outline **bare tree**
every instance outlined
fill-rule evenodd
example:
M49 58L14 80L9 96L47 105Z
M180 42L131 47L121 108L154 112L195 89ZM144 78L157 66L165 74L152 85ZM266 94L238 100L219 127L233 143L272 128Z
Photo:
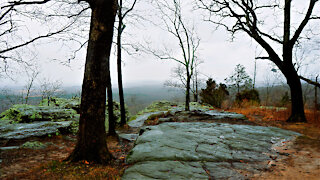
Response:
M25 86L26 91L25 100L25 104L28 104L29 97L32 89L34 85L34 83L40 72L38 69L33 69L31 73L27 71L26 73L28 77L27 84ZM48 102L49 104L49 101Z
M86 160L98 163L107 163L113 158L111 154L108 150L106 142L105 119L106 97L106 88L108 91L108 101L112 99L112 95L110 71L110 52L112 43L114 23L118 5L116 0L65 0L36 0L32 1L24 0L15 0L0 7L9 9L2 11L0 17L1 23L8 24L10 30L10 22L2 17L11 17L10 12L16 12L16 7L23 5L47 5L48 10L54 5L59 7L53 12L51 17L63 17L71 19L71 22L77 22L79 15L87 10L91 10L91 15L89 36L89 40L84 43L80 42L80 48L87 46L87 52L85 70L82 88L78 140L75 148L68 158L69 160L74 161ZM12 46L5 41L1 41L4 45L4 50L0 50L1 58L5 61L9 57L2 54L10 51L32 43L40 38L35 37L20 44ZM111 102L108 109L109 113L109 126L114 127L115 121L113 114L113 107ZM63 9L77 13L63 14L62 9L59 3L66 3L73 5L69 9L65 8ZM65 38L66 41L76 38L78 34L74 33L75 36ZM82 24L76 24L80 25L72 30L77 30ZM80 1L86 2L85 8L81 8L85 4ZM85 32L87 32L86 29L79 28ZM115 133L114 128L112 131L108 133ZM10 32L8 31L0 31L3 32ZM58 31L52 33L59 33ZM54 3L49 5L50 2Z
M53 81L48 78L42 78L44 79L40 80L40 89L39 89L42 99L42 100L47 99L48 106L50 105L50 101L52 97L56 96L63 91L61 90L62 82L58 80L54 81ZM34 74L33 78L34 77L35 78L38 74ZM32 83L31 84L33 83L34 79L32 79Z
M164 86L176 88L184 90L188 87L185 86L187 85L186 72L185 67L179 64L178 66L173 68L171 74L171 79L165 81ZM199 76L201 76L197 67L198 65L196 64L195 66L193 75L191 79L190 86L190 90L193 95L193 100L196 102L198 102L199 91L201 80Z
M130 8L129 9L125 9L123 6L123 0L119 0L118 13L118 21L117 45L117 64L118 82L119 96L120 106L121 116L121 120L120 124L123 126L125 123L126 125L126 113L125 106L123 89L122 74L122 67L121 63L122 59L122 53L121 48L122 50L121 40L122 34L126 26L123 22L123 21L127 15L129 13L132 11L137 1L138 0L134 0Z
M209 14L208 19L207 20L217 25L222 26L233 35L238 32L244 32L258 43L265 51L268 55L260 59L267 59L273 62L280 70L286 78L291 91L292 112L287 121L290 122L306 122L304 110L301 84L293 59L293 49L299 42L299 38L302 37L302 33L309 21L315 19L319 19L319 17L314 15L313 12L315 6L318 0L309 0L309 4L307 10L303 15L304 16L301 22L294 29L294 25L291 21L292 10L291 9L292 0L284 0L282 5L277 1L273 1L262 3L255 0L219 0L215 1L203 0L198 0L199 4L199 8L206 10ZM283 34L281 38L275 30L265 31L266 27L263 28L264 22L260 15L265 11L274 10L277 8L284 12L283 13ZM282 48L282 55L277 54L277 50L279 46Z
M159 51L153 50L148 46L147 51L151 53L158 58L164 60L172 60L177 62L183 66L186 73L184 78L186 83L185 96L186 96L185 101L185 110L188 111L190 110L189 102L190 104L190 97L191 81L194 71L195 66L197 59L197 52L200 42L200 38L196 34L194 27L191 26L191 28L187 26L186 19L184 19L182 12L182 8L180 0L170 0L166 1L166 0L160 1L153 1L156 7L160 13L161 19L163 22L165 30L171 34L177 40L182 56L178 57L174 56L170 50L166 49L163 51Z

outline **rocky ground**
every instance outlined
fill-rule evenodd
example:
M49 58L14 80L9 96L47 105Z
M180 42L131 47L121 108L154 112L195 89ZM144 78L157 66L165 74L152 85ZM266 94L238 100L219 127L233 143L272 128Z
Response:
M190 113L182 112L180 106L172 105L168 108L158 109L158 111L148 110L135 117L133 121L129 122L129 127L117 130L121 140L109 139L108 144L109 149L117 159L109 166L94 165L89 162L81 162L77 164L71 164L61 161L67 157L74 147L76 136L72 135L46 135L39 137L32 137L16 139L11 138L7 139L2 138L0 142L0 179L77 179L81 178L94 179L119 179L122 175L122 179L320 179L320 130L313 128L308 128L308 124L302 124L294 125L281 122L273 123L256 120L250 121L240 114L216 111L208 108L194 107ZM310 129L304 131L300 129Z
M158 125L144 127L140 130L140 134L135 143L135 146L127 157L127 163L133 165L124 172L123 179L244 179L251 178L275 165L275 160L284 159L288 154L278 152L275 148L293 139L301 134L285 130L279 128L258 126L246 120L242 115L224 112L219 112L211 110L207 111L196 111L188 113L182 112L177 112L167 115L163 118L156 117L145 122L148 124L153 123Z

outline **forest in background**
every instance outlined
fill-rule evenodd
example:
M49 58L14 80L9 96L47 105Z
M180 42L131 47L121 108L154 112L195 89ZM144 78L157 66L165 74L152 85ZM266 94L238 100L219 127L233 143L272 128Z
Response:
M137 87L131 86L133 87L124 88L125 100L126 104L131 115L134 115L155 101L166 100L176 102L184 102L184 90L170 87L166 87L160 84L158 85L144 85ZM291 102L285 102L288 104L283 104L282 99L286 93L290 93L289 88L285 85L273 85L269 87L263 86L257 87L257 88L261 102L255 105L268 106L277 106L275 107L289 106ZM25 102L25 98L23 98L23 87L16 86L16 87L1 88L0 93L0 100L1 104L0 109L0 113L11 107L12 105L17 104L22 104ZM304 101L306 109L314 109L315 92L314 86L304 83L303 86L303 93ZM67 86L60 88L59 93L56 93L56 97L60 97L65 98L79 97L81 88L80 86ZM33 92L29 99L29 104L36 105L43 99L40 92ZM232 107L233 102L235 98L236 92L232 92L226 99L223 108L227 109ZM119 102L119 97L117 93L114 93L114 100ZM320 96L318 96L317 102L320 103ZM114 87L114 92L118 92L118 89Z

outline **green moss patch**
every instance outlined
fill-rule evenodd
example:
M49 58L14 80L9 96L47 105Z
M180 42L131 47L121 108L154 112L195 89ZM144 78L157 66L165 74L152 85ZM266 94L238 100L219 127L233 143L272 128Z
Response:
M43 149L47 147L47 145L41 142L37 141L30 141L26 142L19 147L23 148L34 149L36 150L37 149Z

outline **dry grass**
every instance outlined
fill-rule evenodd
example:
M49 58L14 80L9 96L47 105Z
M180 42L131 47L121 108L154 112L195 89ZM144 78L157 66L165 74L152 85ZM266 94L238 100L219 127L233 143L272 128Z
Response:
M320 140L320 111L316 111L308 109L305 110L306 117L308 122L306 123L287 123L285 122L288 118L290 116L291 112L290 108L262 107L264 106L255 107L257 106L248 106L246 107L229 109L228 111L240 113L245 115L249 120L254 122L260 125L267 126L274 126L298 132L309 137L309 138L316 139Z
M253 121L257 119L257 117L261 117L263 121L286 121L290 115L291 113L291 109L289 108L266 107L262 106L259 107L253 106L249 107L243 108L233 108L229 110L235 112L243 114L247 116L249 120ZM318 127L320 127L320 111L311 110L306 108L305 112L308 123L312 124Z

